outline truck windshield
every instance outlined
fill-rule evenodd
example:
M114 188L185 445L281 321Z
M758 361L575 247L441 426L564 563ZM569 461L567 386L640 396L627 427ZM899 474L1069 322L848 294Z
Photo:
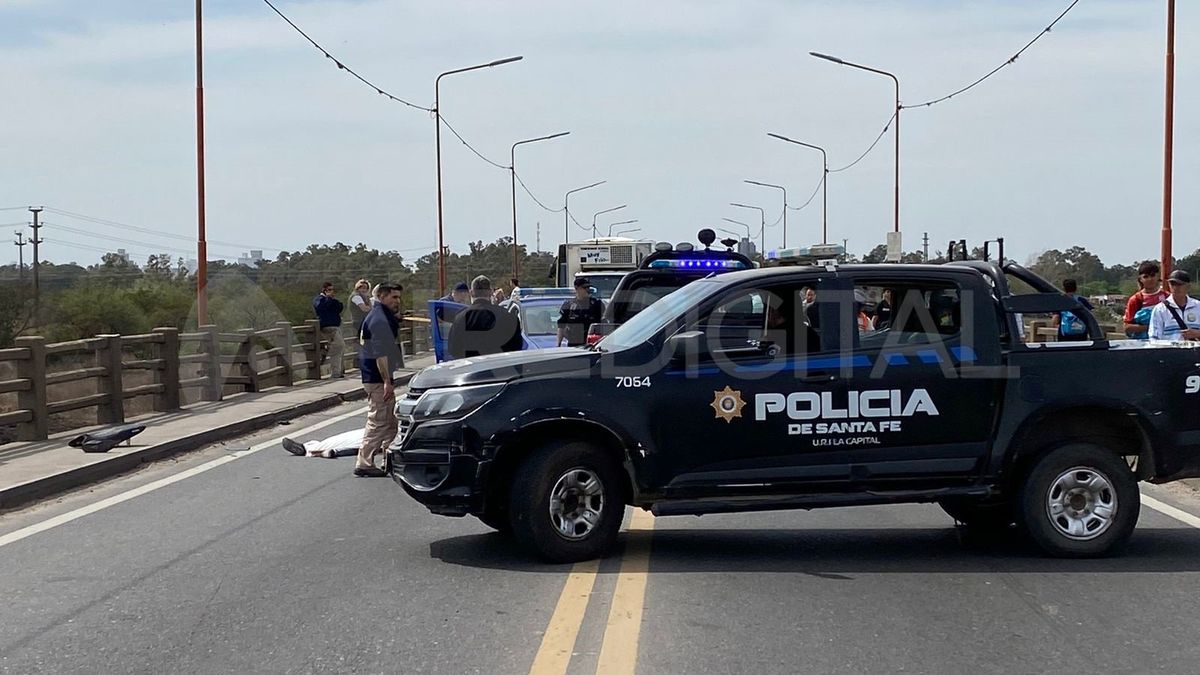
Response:
M612 295L616 287L621 280L624 274L607 274L603 275L597 274L587 275L592 287L596 289L598 296L603 300L608 300Z
M609 351L619 351L643 344L662 328L679 317L706 297L718 291L722 285L715 279L701 279L693 282L655 302L621 325L598 344L599 348Z

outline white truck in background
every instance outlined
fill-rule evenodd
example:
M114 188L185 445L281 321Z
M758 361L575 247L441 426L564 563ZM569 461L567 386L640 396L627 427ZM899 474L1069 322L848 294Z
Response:
M581 274L588 276L601 298L607 299L624 273L635 270L643 259L654 251L655 242L651 240L637 240L625 237L598 237L577 242L572 242L559 246L556 268L556 285L560 287L571 287L575 277Z

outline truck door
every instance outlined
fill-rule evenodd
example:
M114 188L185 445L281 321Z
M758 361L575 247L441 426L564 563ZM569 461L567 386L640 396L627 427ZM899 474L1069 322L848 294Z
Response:
M814 444L800 434L800 425L809 419L838 385L834 376L842 359L837 353L822 348L820 337L805 318L804 288L815 287L819 298L829 282L814 275L793 282L732 290L687 329L706 333L706 354L691 367L669 366L655 377L651 412L654 423L654 473L669 494L681 497L693 488L725 488L733 494L768 490L778 485L816 482L844 484L850 474L846 449Z
M846 424L828 418L822 430L830 439L841 439L848 451L853 482L872 488L911 486L923 481L942 483L968 480L982 472L989 449L1003 385L998 372L1000 363L997 309L990 293L978 277L966 274L921 275L869 272L852 276L853 294L844 296L853 305L840 315L851 320L838 322L858 366L848 371L839 388L846 403L846 411L824 411L827 418L836 413Z

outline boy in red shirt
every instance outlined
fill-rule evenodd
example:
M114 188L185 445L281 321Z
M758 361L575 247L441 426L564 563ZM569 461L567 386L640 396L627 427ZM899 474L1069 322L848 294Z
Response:
M1138 269L1138 282L1141 289L1129 298L1124 316L1125 330L1126 335L1132 338L1144 339L1148 337L1149 318L1150 310L1169 296L1162 288L1161 269L1158 263L1149 261L1141 264ZM1137 316L1141 310L1146 310L1142 317Z

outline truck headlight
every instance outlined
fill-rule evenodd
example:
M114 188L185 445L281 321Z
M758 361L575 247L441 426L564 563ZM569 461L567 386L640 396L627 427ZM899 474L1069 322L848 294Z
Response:
M412 414L416 419L455 416L464 416L472 412L497 395L505 387L503 383L447 388L431 389L425 392L417 402Z

